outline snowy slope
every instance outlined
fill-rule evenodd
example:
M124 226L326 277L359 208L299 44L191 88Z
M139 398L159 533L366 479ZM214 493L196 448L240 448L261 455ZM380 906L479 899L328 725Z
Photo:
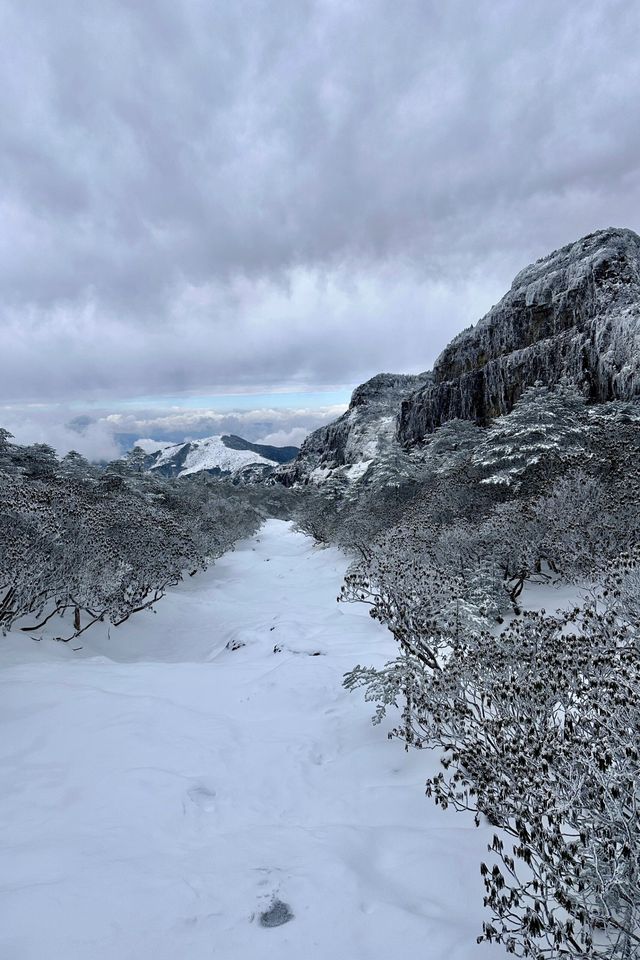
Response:
M424 796L423 783L436 762L429 753L408 753L370 724L370 705L341 688L342 674L356 663L380 664L393 653L388 633L359 610L335 603L346 562L334 549L319 550L284 522L269 521L257 537L221 559L212 570L181 585L164 599L154 614L140 614L116 630L83 637L83 650L19 635L0 639L0 889L0 957L10 960L304 960L379 960L405 956L466 960L503 953L474 943L483 918L480 868L491 829L475 829L466 817L437 809ZM258 918L275 897L289 904L295 919L277 928L263 928Z
M186 444L180 444L164 447L152 467L153 471L174 462L177 454L179 456L186 447L185 456L181 461L177 475L182 476L205 470L219 469L224 472L239 470L251 464L259 464L274 467L275 463L253 451L235 449L226 445L221 436L213 436L208 438L192 441Z

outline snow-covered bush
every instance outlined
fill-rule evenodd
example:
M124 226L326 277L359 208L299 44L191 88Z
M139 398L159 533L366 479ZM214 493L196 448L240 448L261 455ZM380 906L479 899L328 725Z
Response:
M494 637L487 635L456 646L444 669L428 679L419 699L414 689L414 743L441 747L444 771L428 782L427 791L438 803L487 815L499 830L491 848L502 863L483 869L487 904L494 919L485 925L484 938L504 943L511 952L538 958L583 955L591 957L634 957L640 944L640 903L636 894L640 880L640 822L636 813L640 783L640 650L637 626L621 625L613 609L590 603L563 616L530 614Z
M36 631L54 616L72 612L73 626L63 621L63 640L77 635L101 619L118 624L134 613L151 606L187 572L203 569L241 538L255 531L263 519L240 487L213 481L205 475L172 482L143 472L143 451L134 451L126 458L112 463L102 470L91 466L74 451L59 462L50 448L40 444L29 447L12 446L5 430L0 437L0 626L6 630L18 621L22 630Z
M422 475L419 493L390 528L374 536L348 574L340 599L370 604L370 614L387 626L398 643L398 656L381 670L358 666L345 676L345 684L375 704L375 723L392 707L401 711L394 733L408 746L440 748L444 770L428 782L428 792L440 805L473 811L496 826L491 862L482 869L491 917L480 939L501 942L510 953L544 960L558 957L629 958L640 955L640 763L640 418L637 404L609 404L588 413L580 396L562 385L552 391L538 385L527 391L515 409L476 440L477 428L451 428L452 439L461 438L461 447L450 449L447 434L422 452L422 463L431 463L432 475ZM523 613L520 607L527 580L562 580L591 587L592 599L566 614ZM510 606L515 616L505 628L501 622Z
M486 891L485 905L493 912L480 939L503 942L511 953L540 959L567 956L620 958L636 956L640 938L640 821L637 814L640 795L640 648L638 624L620 621L615 605L591 602L564 615L527 614L499 632L470 631L451 635L445 654L432 669L414 656L401 656L381 672L358 668L345 678L347 687L365 686L366 698L376 702L376 721L392 703L401 708L401 718L392 734L417 748L436 747L442 752L443 771L427 781L427 794L444 807L474 811L478 821L487 816L497 831L490 849L494 860L482 868Z

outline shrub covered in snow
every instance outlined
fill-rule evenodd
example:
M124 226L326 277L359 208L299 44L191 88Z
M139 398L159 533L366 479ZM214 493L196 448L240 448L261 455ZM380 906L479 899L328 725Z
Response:
M119 624L135 612L150 607L185 573L202 569L259 526L263 517L242 488L214 481L202 474L172 482L144 473L139 450L103 469L93 467L74 451L59 462L52 449L40 443L30 447L13 446L5 430L0 436L0 626L6 630L18 621L23 630L36 631L54 616L72 613L73 623L62 623L63 639L78 635L100 619Z
M436 438L420 454L425 470L418 492L394 525L374 535L347 575L341 599L369 604L372 617L387 625L398 644L398 657L382 668L355 667L345 678L347 688L360 688L375 706L375 723L396 706L401 716L392 732L409 746L441 750L443 770L427 782L427 793L440 805L473 812L496 827L490 863L482 868L490 917L480 939L500 942L513 954L537 958L574 957L631 958L640 950L640 763L640 478L640 423L637 404L612 403L588 411L573 389L560 386L555 392L537 385L527 390L513 411L475 439L472 428L448 428L456 442L448 464L450 437ZM591 598L565 613L523 612L528 582L581 584Z

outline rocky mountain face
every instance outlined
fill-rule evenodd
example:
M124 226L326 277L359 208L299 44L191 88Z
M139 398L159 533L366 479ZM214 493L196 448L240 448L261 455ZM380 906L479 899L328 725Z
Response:
M321 479L325 473L336 467L350 467L354 473L364 470L385 445L393 442L397 427L397 415L402 400L412 392L424 386L430 379L430 373L414 376L382 373L354 389L348 410L335 421L311 433L302 444L298 457L285 467L278 470L278 478L287 485L312 479Z
M611 228L593 233L546 256L518 273L508 293L476 324L455 337L439 357L432 372L413 377L381 373L355 390L348 411L333 423L314 432L305 441L296 460L278 473L285 483L322 478L323 471L346 466L356 473L360 463L369 463L385 445L394 441L412 447L447 421L457 418L485 424L493 417L509 412L525 388L539 380L551 386L564 378L578 386L590 401L601 402L613 399L629 399L640 396L640 236L629 230Z
M640 236L629 230L609 229L596 232L556 251L522 270L516 277L508 294L473 327L462 332L447 346L435 364L432 380L402 401L397 434L402 443L415 443L447 421L456 418L484 422L511 409L525 387L539 380L550 386L565 377L580 388L591 402L631 398L640 394Z

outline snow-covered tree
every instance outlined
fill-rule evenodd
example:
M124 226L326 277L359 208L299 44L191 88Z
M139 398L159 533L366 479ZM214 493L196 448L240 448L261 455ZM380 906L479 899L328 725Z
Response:
M485 904L493 914L480 939L503 943L511 953L539 960L564 957L629 958L636 956L640 940L640 821L637 815L640 780L640 639L637 622L621 621L614 604L599 601L551 618L543 613L528 614L497 633L467 630L453 636L437 669L427 669L424 661L402 656L380 672L357 667L345 680L348 687L364 686L366 697L377 703L376 720L393 704L402 710L394 733L408 745L441 749L443 770L427 781L427 792L440 806L475 812L478 824L486 817L497 831L490 849L493 861L481 868L486 890Z
M0 472L6 473L9 472L14 472L15 470L10 454L11 440L13 436L10 432L3 428L0 428Z
M458 419L454 419L444 423L436 432L425 439L426 445L423 451L423 457L426 465L437 474L450 474L462 469L470 463L474 452L482 440L484 433L475 423Z
M15 448L16 452L14 459L25 476L31 479L45 479L53 477L58 469L58 463L54 448L45 443L37 443L30 446Z
M613 611L589 604L559 617L531 614L494 637L486 636L457 647L442 671L430 678L420 701L415 697L415 743L437 745L443 750L443 772L428 781L428 792L438 803L487 815L499 831L491 848L502 864L484 868L487 906L494 912L493 920L485 925L484 938L504 943L511 952L533 957L633 957L640 944L640 903L636 897L639 880L640 823L636 812L640 779L640 654L637 630L619 624Z
M544 476L551 476L559 465L572 459L586 456L587 417L584 398L574 387L562 383L552 389L539 382L525 390L511 412L494 420L472 458L472 462L479 473L481 482L511 486L520 485L526 471L533 467L540 467Z
M90 463L81 454L74 450L70 450L60 461L60 468L63 475L67 477L82 481L98 475L98 471L94 469Z

